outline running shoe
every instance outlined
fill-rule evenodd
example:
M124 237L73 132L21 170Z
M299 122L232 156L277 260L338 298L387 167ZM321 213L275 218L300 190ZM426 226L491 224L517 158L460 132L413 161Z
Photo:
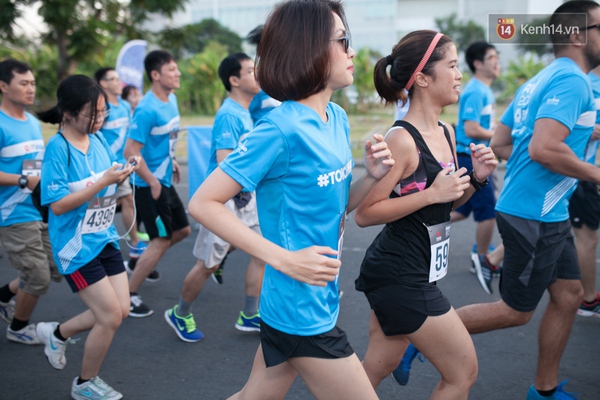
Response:
M150 240L148 233L137 231L137 234L138 240L146 242L149 242ZM131 239L130 235L128 234L127 233L126 239L130 241Z
M471 258L474 255L478 254L477 251L477 244L474 244L471 253ZM476 274L476 269L474 264L472 261L470 269L470 273L475 274ZM488 254L495 250L495 246L491 243L488 250ZM494 272L493 274L499 277L501 268L499 266Z
M164 317L168 324L173 328L180 339L186 342L197 342L203 339L204 337L203 333L198 330L192 313L185 317L181 317L177 315L177 305L171 309L165 310Z
M230 253L227 253L221 262L219 266L216 271L211 274L212 278L217 284L222 285L223 283L223 268L226 260L229 254Z
M578 310L577 309L577 314L584 317L588 317L592 316L595 317L600 318L600 292L596 294L596 298L593 302L589 303L583 301Z
M241 311L237 321L235 325L235 328L241 331L250 332L254 331L259 333L260 329L260 325L261 321L260 317L260 313L257 313L249 317L245 315L243 311Z
M7 339L14 342L23 344L32 345L36 345L41 344L36 333L36 328L35 324L30 324L18 331L14 331L10 328L10 324L7 328Z
M577 400L577 397L575 397L575 393L571 393L564 391L564 387L568 381L567 379L559 384L555 392L552 396L546 397L540 395L532 384L529 389L526 400Z
M425 358L412 343L410 343L400 363L396 369L392 373L392 377L399 385L404 386L408 384L412 363L417 356L421 362L425 362Z
M488 261L485 255L472 254L471 259L476 269L477 278L481 286L486 293L491 295L493 293L492 284L492 280L494 271L499 268L491 265Z
M0 319L4 320L6 323L10 324L12 321L14 315L15 309L15 300L11 299L8 303L0 302Z
M153 310L143 303L141 296L137 295L130 295L130 311L129 316L138 318L145 317L149 316L153 314Z
M147 249L147 245L143 242L141 241L135 246L130 246L130 250L129 255L130 259L132 259L139 258L143 252Z
M58 324L57 322L51 322L47 323L41 322L37 324L36 331L38 337L41 343L45 346L44 351L48 361L52 367L58 370L63 370L67 362L65 354L67 344L75 342L69 339L62 341L57 338L54 333Z
M124 261L125 268L127 273L132 274L135 267L138 259L137 258L133 258L128 261ZM158 271L154 270L148 275L145 280L149 282L156 282L160 279L160 275Z
M99 377L95 377L86 382L82 383L81 385L77 385L77 377L73 379L71 394L72 398L76 400L119 400L124 396L115 390L107 384Z

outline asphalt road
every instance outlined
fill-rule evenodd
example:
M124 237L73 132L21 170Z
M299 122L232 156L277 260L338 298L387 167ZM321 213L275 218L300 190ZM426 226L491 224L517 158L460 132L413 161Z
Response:
M158 266L163 278L157 283L144 283L140 291L144 301L156 312L148 318L128 318L118 330L99 375L128 399L225 399L243 386L249 374L253 358L259 342L259 334L243 333L234 329L234 323L243 304L244 276L249 257L240 251L230 254L224 273L225 284L220 286L209 280L193 309L198 324L206 339L198 343L181 342L164 320L163 313L177 302L183 279L195 261L192 252L196 231L189 237L168 252ZM471 392L470 399L524 399L535 375L537 350L537 332L541 315L547 301L546 296L530 323L526 326L473 336L479 360L479 377ZM79 342L67 348L67 367L61 371L54 370L46 360L41 346L26 346L10 342L3 335L0 339L0 400L50 400L70 398L70 386L73 378L79 374L86 335ZM364 356L368 341L369 306L364 295L354 290L354 284L364 252L381 227L358 229L351 214L346 227L340 285L344 292L338 324L348 333L351 344L360 358ZM600 373L596 364L600 358L600 319L577 317L561 364L560 380L569 379L567 390L580 393L579 399L600 399ZM474 240L474 223L470 220L455 224L452 230L449 274L438 283L455 308L472 303L498 300L498 293L488 297L480 287L475 276L469 273L469 252ZM381 399L428 399L440 376L429 362L414 362L409 384L402 388L389 378L382 383L377 391ZM52 285L47 295L41 298L31 321L64 321L84 309L84 305L65 282ZM303 382L297 378L285 399L313 399ZM0 260L0 286L16 276L5 255ZM188 188L185 183L176 186L184 202L188 200ZM122 224L117 216L117 225L121 232ZM0 326L3 330L6 324L0 320ZM501 241L496 234L494 243ZM184 182L187 170L184 165Z

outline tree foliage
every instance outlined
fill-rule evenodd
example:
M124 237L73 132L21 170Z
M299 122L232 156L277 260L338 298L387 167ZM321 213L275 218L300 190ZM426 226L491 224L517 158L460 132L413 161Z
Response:
M434 20L439 31L450 37L456 45L459 52L466 50L471 43L481 40L485 40L486 36L484 28L474 22L475 21L470 20L466 22L457 21L457 15L453 12L450 16L443 18L437 18Z

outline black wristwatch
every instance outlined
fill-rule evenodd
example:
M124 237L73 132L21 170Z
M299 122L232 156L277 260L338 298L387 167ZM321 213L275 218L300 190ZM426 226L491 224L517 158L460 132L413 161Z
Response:
M484 182L478 182L475 177L474 175L474 171L472 171L469 173L470 181L471 185L474 187L475 191L479 191L483 188L487 186L489 182L489 180L487 177Z
M26 175L22 175L19 177L18 184L21 189L27 188L26 187L28 183L28 178Z

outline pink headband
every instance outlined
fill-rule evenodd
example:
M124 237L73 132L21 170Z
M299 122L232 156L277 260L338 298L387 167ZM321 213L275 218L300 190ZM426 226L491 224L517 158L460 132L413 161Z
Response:
M439 41L443 35L442 33L437 33L430 44L421 61L412 75L405 87L406 90L409 91L413 84L417 73L421 72L424 67L428 61L436 46Z

